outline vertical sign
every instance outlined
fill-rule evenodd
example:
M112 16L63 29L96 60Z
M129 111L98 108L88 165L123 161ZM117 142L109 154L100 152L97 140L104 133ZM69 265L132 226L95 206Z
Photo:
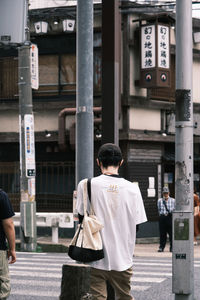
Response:
M156 23L154 24L146 24L141 26L141 59L140 82L140 86L147 88L170 87L171 83L170 78L170 27L166 24L160 24Z
M30 53L30 61L31 67L30 65L31 75L31 87L34 89L38 89L39 85L39 79L38 62L38 49L37 45L33 44L31 44Z
M158 25L158 67L160 68L164 68L168 69L169 67L169 27L167 26L162 25Z
M142 51L141 56L142 62L141 60L141 65L142 69L153 68L156 66L156 60L155 34L155 25L149 25L147 26L143 26L141 29L141 51Z
M26 177L30 177L35 176L35 156L34 137L34 122L33 115L31 114L26 114L24 117L24 122L25 140L25 157L26 173Z

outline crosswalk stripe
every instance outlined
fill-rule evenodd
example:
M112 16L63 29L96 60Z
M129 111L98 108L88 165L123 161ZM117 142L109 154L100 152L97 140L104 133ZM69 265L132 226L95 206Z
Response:
M11 294L16 295L27 295L32 296L45 297L49 297L47 298L52 297L50 298L55 297L57 298L55 299L59 299L57 297L59 296L59 292L49 291L43 291L39 290L41 291L33 290L19 290L15 289L17 290L13 290Z
M138 259L133 261L135 262L133 263L138 262L136 263L140 262L147 263L155 262L155 258L154 260L152 259ZM165 265L169 263L173 264L172 263L172 260L156 260L156 263L161 263ZM200 261L194 260L195 265L196 264L200 264Z
M156 283L160 283L164 281L165 279L166 281L166 278L150 277L141 277L137 276L139 277L133 277L131 278L131 282L140 282L145 283L143 282Z
M39 263L31 262L30 261L24 262L18 262L18 261L14 264L16 265L9 265L10 268L15 266L22 265L30 266L28 265L33 266L31 265L38 266L36 265L40 266L42 265L45 266L49 264L45 263L41 263L43 262ZM61 266L63 265L60 263L52 263L50 264L52 267Z
M154 276L152 275L163 276L172 276L172 273L162 272L153 272L145 271L147 272L141 271L133 271L133 276L138 275L150 275Z
M30 258L28 259L24 257L20 257L16 259L18 260L17 261L33 260L36 261L41 262L39 261L48 262L52 262L52 261L51 259L47 258L43 257L45 258L32 258L32 259ZM54 258L53 262L54 260L54 262L58 262L60 261L64 262L63 258Z
M44 267L35 267L35 266L33 267L32 265L31 270L36 270L40 271L41 270L50 271L54 272L55 271L61 272L61 268L51 267L46 266ZM18 265L10 267L10 270L25 270L29 271L30 269L29 267L25 266L19 266Z
M154 266L163 266L163 267L167 266L171 266L173 264L165 263L160 263L154 262L156 263L151 263L145 262L147 263L143 262L134 262L133 265L139 265Z
M138 285L133 285L135 286L131 286L131 290L134 291L144 291L150 288L152 286L146 286L140 285L142 286Z
M16 276L25 277L29 276L30 277L36 277L34 278L38 277L53 278L61 278L61 272L60 274L56 273L53 273L49 274L51 273L39 272L24 272L23 270L23 273L18 273L20 272L11 270L10 273L11 276L16 275Z
M41 281L24 280L18 279L11 279L11 284L12 286L16 284L19 285L34 286L53 287L51 286L55 287L59 287L61 286L61 282L59 281L51 281L45 280L45 283Z

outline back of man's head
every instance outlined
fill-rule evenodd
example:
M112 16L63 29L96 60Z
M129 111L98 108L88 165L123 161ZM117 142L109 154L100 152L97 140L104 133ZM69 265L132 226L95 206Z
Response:
M122 156L121 149L116 145L111 143L107 143L107 144L102 145L99 150L98 155L98 159L101 164L102 162L103 167L106 168L109 166L116 166L114 167L120 166L120 164L122 160Z

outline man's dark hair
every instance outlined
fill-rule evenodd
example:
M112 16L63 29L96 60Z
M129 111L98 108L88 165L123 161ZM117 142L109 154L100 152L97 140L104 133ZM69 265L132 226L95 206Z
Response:
M121 161L122 161L122 156L121 149L116 145L111 143L107 143L103 145L102 145L99 150L98 154L98 158L99 162L101 162L104 168L107 168L109 166L115 166L115 167L119 166Z

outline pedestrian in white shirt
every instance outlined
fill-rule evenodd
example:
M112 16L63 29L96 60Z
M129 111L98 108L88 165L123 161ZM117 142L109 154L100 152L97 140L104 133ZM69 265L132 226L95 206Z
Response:
M136 225L147 221L142 198L138 185L130 182L119 176L118 171L123 162L121 150L117 145L109 143L101 146L98 153L97 163L101 170L102 175L92 178L91 183L91 200L95 214L104 227L101 232L103 244L104 258L98 261L90 263L91 267L91 282L90 291L94 300L100 300L107 299L106 280L113 286L118 300L134 300L130 293L131 289L130 281L132 274L133 258L136 236ZM78 184L77 205L78 214L83 215L83 180Z

